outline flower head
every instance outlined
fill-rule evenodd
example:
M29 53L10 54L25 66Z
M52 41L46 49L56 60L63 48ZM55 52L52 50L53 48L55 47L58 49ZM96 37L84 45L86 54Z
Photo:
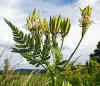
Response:
M92 23L93 21L91 19L91 14L92 8L89 6L85 7L84 9L80 8L82 18L79 20L80 23L80 27L82 27L82 35L83 37L89 27Z

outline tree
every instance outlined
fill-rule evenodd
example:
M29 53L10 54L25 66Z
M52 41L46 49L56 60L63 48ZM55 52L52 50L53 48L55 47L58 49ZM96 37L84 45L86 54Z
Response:
M83 39L85 35L85 34L89 27L91 23L91 8L92 7L88 6L83 9L81 8L80 7L82 19L81 17L80 21L80 25L82 28L82 33L81 38L78 44L75 49L71 55L68 60L63 60L63 56L61 51L63 46L64 39L68 33L70 29L71 23L70 24L70 19L65 17L63 20L60 15L57 17L53 16L50 16L50 19L49 24L46 19L47 18L41 19L41 14L40 12L38 16L37 14L37 10L35 9L34 8L34 12L26 18L27 23L25 24L25 28L29 30L30 33L29 34L25 34L21 31L11 23L11 22L4 18L5 22L9 25L13 33L13 35L14 41L18 43L13 48L12 46L12 51L18 53L20 53L28 62L36 67L42 66L45 69L43 70L48 70L52 80L52 86L55 86L56 82L56 78L61 72L65 71L65 67L68 66L71 59L75 53ZM60 32L62 40L61 47L62 48L59 48L57 40L57 36ZM53 63L50 62L50 58L53 59ZM46 39L43 39L44 38Z
M94 53L90 54L90 59L91 59L98 62L99 64L100 62L100 40L97 45L97 49L94 50Z

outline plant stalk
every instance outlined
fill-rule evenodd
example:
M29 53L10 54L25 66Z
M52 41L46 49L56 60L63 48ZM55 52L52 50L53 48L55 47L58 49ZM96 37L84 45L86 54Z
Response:
M64 41L64 37L62 37L61 49L62 50L63 45Z
M73 52L69 58L66 63L63 67L64 68L69 62L75 53L82 41L84 37L85 36L82 36L78 44Z

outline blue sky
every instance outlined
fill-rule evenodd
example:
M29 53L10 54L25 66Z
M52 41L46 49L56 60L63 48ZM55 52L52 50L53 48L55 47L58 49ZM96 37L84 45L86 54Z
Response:
M33 12L34 8L36 8L39 10L37 11L42 11L42 17L46 17L49 21L49 17L50 15L53 16L53 15L58 16L60 13L62 17L69 17L71 21L71 29L67 37L65 38L64 47L63 54L64 52L64 57L67 58L71 53L76 46L81 36L81 28L79 27L79 23L78 21L81 16L80 15L79 7L83 7L88 5L92 6L93 9L91 10L93 11L92 16L93 21L94 19L94 24L90 27L80 47L77 51L74 57L74 60L77 56L82 55L78 61L76 62L79 63L85 63L85 61L89 59L89 55L96 47L97 43L100 39L100 25L99 27L100 21L100 0L0 0L0 51L2 51L6 46L6 51L4 56L0 60L2 65L4 59L6 58L6 55L10 55L11 53L11 45L12 47L15 43L13 40L13 38L12 33L10 29L4 21L3 18L4 17L11 21L13 24L19 27L19 29L25 32L26 32L25 28L21 27L25 24L25 17L29 14ZM18 68L33 68L32 66L28 64L25 59L18 54L14 54L13 52L12 65L13 65L21 61L22 59L22 62Z

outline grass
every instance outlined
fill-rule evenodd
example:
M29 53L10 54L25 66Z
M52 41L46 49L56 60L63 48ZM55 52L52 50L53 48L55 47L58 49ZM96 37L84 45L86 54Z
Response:
M35 75L33 73L29 79L28 80L29 75L27 75L19 74L19 78L17 79L12 79L12 80L9 84L9 86L12 84L12 86L47 86L45 85L49 82L48 79L45 74L42 75L40 74ZM0 80L2 83L2 75L0 75Z
M57 78L56 83L56 85L54 86L100 86L100 64L96 62L91 61L94 63L90 63L92 64L81 66L83 65L72 65L72 67L68 70L67 70L59 75L59 76L55 78ZM28 74L28 73L23 74L19 72L15 73L14 71L9 71L9 69L7 69L10 64L6 62L9 61L10 60L5 60L6 63L5 64L4 68L5 67L4 71L6 72L3 72L0 76L0 86L51 86L51 79L47 72L43 74L41 74L38 72L34 74L32 70L32 72ZM66 82L66 85L62 85L63 81ZM2 57L3 53L4 55L4 49L0 56Z

